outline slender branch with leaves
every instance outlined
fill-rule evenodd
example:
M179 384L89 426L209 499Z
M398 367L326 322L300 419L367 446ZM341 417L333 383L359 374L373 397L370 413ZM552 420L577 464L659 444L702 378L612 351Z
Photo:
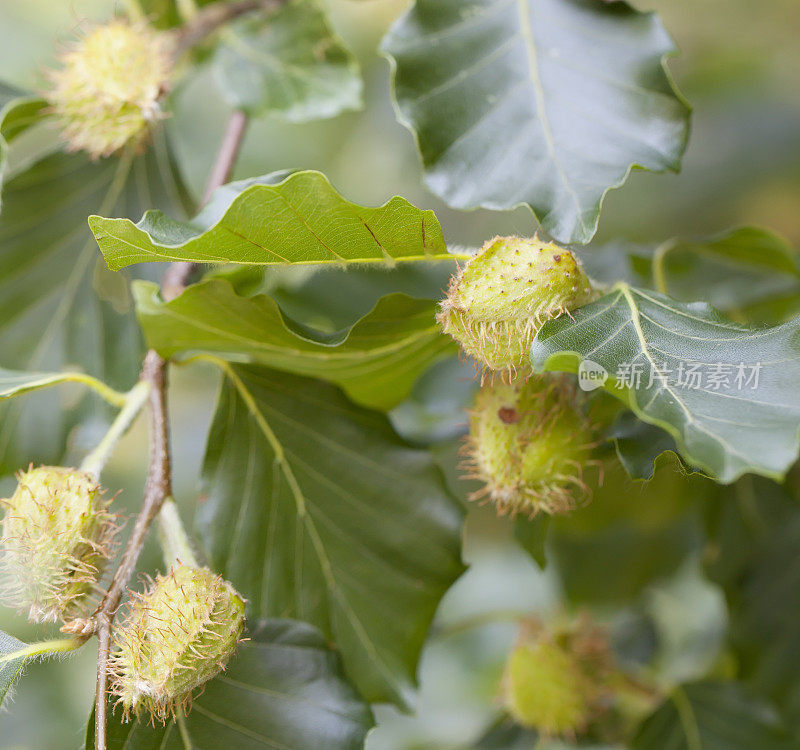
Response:
M376 147L381 170L360 176L366 193L407 158L390 154L387 126L358 125L365 94L359 59L334 29L336 14L320 0L129 0L61 44L41 83L28 89L0 82L0 474L0 600L42 635L30 644L0 630L0 705L7 702L33 660L74 655L97 640L95 692L84 750L275 748L344 750L414 745L480 748L787 748L798 746L797 545L800 541L800 400L800 259L788 241L765 229L741 227L704 238L662 237L651 245L596 241L604 199L636 169L677 172L689 139L690 109L666 64L676 48L658 16L607 0L413 0L369 49L386 57L392 83L380 90L414 143L426 193L357 203L333 185L353 179L353 157ZM177 367L217 386L194 503L176 503L172 467L186 460L169 394L190 400ZM123 454L148 466L130 518L121 510L116 471ZM291 140L297 133L340 164L336 181L297 162ZM422 725L444 695L470 718L432 732ZM371 29L388 11L362 3L351 13ZM530 231L519 232L503 213L527 205ZM147 412L148 451L132 425ZM154 566L143 553L152 537L164 561ZM217 135L207 114L221 110L227 121ZM333 145L350 121L352 142ZM400 721L382 703L415 715ZM346 114L339 125L305 125ZM283 167L263 175L254 163ZM199 407L188 429L196 439Z

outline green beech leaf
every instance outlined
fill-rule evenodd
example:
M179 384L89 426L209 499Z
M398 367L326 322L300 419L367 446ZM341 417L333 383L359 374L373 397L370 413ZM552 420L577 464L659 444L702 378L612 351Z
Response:
M797 553L800 543L800 507L797 483L787 482L786 488L758 477L746 476L730 487L721 488L715 503L705 506L710 553L705 559L707 575L725 589L730 619L729 646L737 658L739 678L746 681L762 694L774 701L794 728L800 731L800 649L796 625L800 616L800 558Z
M279 115L294 123L335 116L344 110L360 109L362 84L357 60L332 30L321 7L316 0L295 0L280 6L272 13L245 19L223 31L212 65L222 95L232 107L254 114L268 113Z
M677 239L664 244L653 254L652 271L655 289L682 301L703 299L727 314L743 320L762 323L778 323L800 312L800 254L782 237L763 229L752 227L746 227L706 240L691 241Z
M126 277L110 273L97 255L95 244L86 226L86 215L99 209L137 215L145 205L183 206L183 194L162 133L145 155L133 159L124 157L91 161L83 154L52 153L11 178L4 186L0 226L0 367L20 371L58 371L77 367L119 388L132 385L141 361L142 345ZM0 473L34 462L58 463L68 433L81 417L62 391L51 389L0 407Z
M14 139L20 135L29 127L37 121L45 106L45 102L37 97L27 95L15 88L0 82L0 186L1 188L9 148Z
M25 658L19 658L0 663L0 707L8 696L12 688L14 683L20 674L24 666ZM18 651L25 648L26 644L1 631L0 632L0 659L4 656Z
M89 224L110 268L116 270L135 263L184 260L205 263L233 263L258 265L305 264L387 263L455 257L447 253L440 225L432 212L420 210L398 196L376 209L359 206L342 198L320 172L304 171L287 176L283 173L230 184L217 191L208 206L189 222L176 222L158 211L148 211L136 225L128 219L108 219L97 216L90 217Z
M213 566L247 596L251 615L265 617L279 614L305 620L320 628L341 651L346 671L367 701L405 704L414 685L419 654L440 598L462 571L459 543L464 510L447 492L444 479L428 451L413 449L395 434L385 416L353 405L332 385L255 367L227 366L203 464L207 498L198 508L198 527Z
M120 716L109 713L108 730L108 750L201 750L275 748L317 748L321 750L358 750L363 747L365 736L374 723L369 707L343 678L339 658L316 629L302 622L275 619L255 621L249 625L249 640L240 645L238 654L224 673L208 683L202 694L194 701L188 717L182 719L183 729L172 721L165 726L142 723L123 723ZM85 750L94 750L94 714L87 724Z
M800 319L772 328L753 329L731 322L704 303L680 303L659 294L636 289L622 283L598 301L544 325L531 348L532 364L536 370L576 371L584 359L600 365L610 374L604 388L626 400L639 419L663 428L674 437L684 460L727 484L748 471L776 479L782 477L797 457L800 404L796 396L800 375Z
M657 709L642 725L632 743L633 750L754 750L791 750L797 747L797 738L792 737L782 724L774 710L759 700L736 682L696 682L676 688L668 700Z
M561 241L585 243L595 234L602 198L608 189L623 184L632 165L658 171L677 169L688 135L688 108L674 88L662 62L675 48L656 15L639 13L625 3L596 0L418 0L385 37L382 49L393 59L395 92L400 119L416 135L428 187L455 208L509 209L528 203L546 231Z
M659 456L666 452L679 453L674 439L670 434L656 426L639 420L633 412L625 411L615 422L608 435L614 442L617 454L625 469L632 478L649 480L653 477Z
M339 384L354 401L376 408L391 409L406 396L420 373L432 364L455 351L454 343L442 334L434 318L437 306L432 300L417 300L402 294L392 294L380 299L373 310L350 327L334 334L323 334L289 320L270 296L240 297L226 280L210 280L189 287L177 298L167 303L161 301L156 284L140 283L135 288L138 314L149 345L166 358L181 353L215 353L233 361L260 363L277 369L313 376Z

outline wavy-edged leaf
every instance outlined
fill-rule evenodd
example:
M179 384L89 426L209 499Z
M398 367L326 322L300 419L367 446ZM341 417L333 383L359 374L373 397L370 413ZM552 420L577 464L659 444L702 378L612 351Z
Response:
M658 171L678 168L688 135L688 108L673 87L662 60L676 50L656 15L639 13L625 3L596 0L418 0L387 34L382 48L393 59L395 92L400 119L416 136L429 189L457 208L508 209L528 203L548 233L565 242L586 242L595 234L602 200L607 190L623 183L632 165Z
M387 263L454 257L447 252L441 228L433 212L416 208L403 198L395 197L382 206L375 208L359 206L344 199L320 172L302 171L286 176L282 173L229 184L216 192L210 203L190 222L176 222L158 211L148 211L136 225L128 219L108 219L97 216L90 217L89 224L110 269L115 270L137 263L161 261L190 261L202 263L233 263L258 265L305 264Z
M316 377L339 384L354 401L374 408L389 409L404 399L420 374L430 365L455 351L454 343L443 335L435 320L436 303L431 300L418 300L402 294L392 294L380 299L373 310L350 327L334 334L324 334L289 320L270 296L240 297L226 280L210 280L188 287L178 298L166 303L161 300L156 284L140 283L135 286L137 311L149 345L166 358L181 353L214 353L232 361L258 363L282 370Z
M341 650L346 672L364 697L372 702L406 703L414 684L418 657L440 598L462 571L459 543L464 510L447 492L444 479L428 451L411 448L395 434L385 416L353 405L333 386L256 367L227 366L203 466L208 496L198 509L198 527L213 565L249 599L249 611L256 616L289 616L313 623Z
M755 227L743 227L706 240L673 240L659 247L653 256L653 275L655 287L669 296L682 301L703 299L727 314L752 322L779 323L800 312L800 254L783 238L767 230Z
M639 420L633 412L625 411L615 421L607 436L613 440L618 457L631 478L648 480L653 477L658 459L663 453L671 452L677 455L678 451L674 438L667 432L654 425Z
M8 661L0 662L0 707L9 694L16 680L19 676L24 666L25 658L22 657ZM27 645L0 630L0 657L6 656L24 648Z
M145 155L132 159L124 157L91 161L83 154L52 153L13 177L4 185L0 229L0 366L18 371L58 371L76 367L117 387L128 387L134 381L140 362L142 344L126 279L109 272L97 254L95 244L86 226L86 216L100 209L130 215L154 204L177 207L183 205L184 196L162 133ZM69 430L77 423L77 410L69 411L63 398L54 389L17 400L0 408L0 473L34 462L58 462Z
M773 709L748 692L742 685L734 682L696 682L676 688L668 700L659 707L642 725L632 743L633 750L755 750L792 750L798 746L798 738L791 736Z
M292 123L332 117L346 110L359 109L362 105L362 84L357 60L331 28L324 12L316 0L293 0L279 6L272 13L242 20L224 31L212 63L214 74L222 95L231 107L255 114L277 114Z
M663 428L673 436L684 459L726 484L749 472L780 479L796 459L800 442L800 401L797 396L800 379L800 318L777 327L755 329L732 323L704 303L682 303L619 283L611 293L567 316L545 323L531 349L534 369L576 371L581 360L595 361L609 372L606 389L623 397L640 419Z
M255 621L247 632L250 640L240 645L238 654L224 673L210 682L193 704L190 714L182 720L183 728L172 722L164 726L121 722L119 714L108 716L108 750L218 750L223 747L244 750L260 748L314 748L318 750L361 750L367 732L374 723L369 707L343 677L339 658L318 630L303 622L276 619ZM94 750L94 718L92 714L87 727L85 750Z

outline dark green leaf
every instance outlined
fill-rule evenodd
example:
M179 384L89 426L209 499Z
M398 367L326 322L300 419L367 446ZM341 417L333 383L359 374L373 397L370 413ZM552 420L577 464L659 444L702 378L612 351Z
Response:
M335 116L345 110L361 108L362 85L357 61L332 30L322 9L315 0L294 0L280 6L271 14L244 20L224 32L213 61L213 69L222 95L231 107L255 114L267 113L280 115L293 123Z
M396 436L384 416L352 405L334 386L255 367L228 367L209 439L204 468L208 496L198 510L198 527L213 565L250 600L250 612L256 616L287 615L313 623L335 642L342 654L346 671L368 701L405 702L414 683L418 657L440 597L463 570L460 558L461 506L447 494L443 477L428 452L413 449Z
M248 298L237 295L229 283L221 280L210 280L190 287L169 303L161 302L156 284L136 284L135 291L138 314L150 346L166 357L179 353L203 352L216 354L236 362L248 361L295 373L313 376L339 384L356 401L369 407L388 409L402 401L421 372L435 362L455 351L454 343L442 334L435 320L436 302L395 294L382 298L374 309L351 327L333 334L324 334L288 320L271 297L263 295Z
M394 60L396 100L400 119L416 134L429 188L456 208L508 209L528 203L549 233L565 242L586 242L595 234L602 200L607 189L623 184L632 164L653 170L677 169L688 135L688 108L676 92L662 62L675 48L656 15L639 13L626 4L588 0L418 0L385 37L383 49Z
M653 256L653 275L656 289L681 301L705 300L722 311L737 318L755 322L778 323L800 311L800 257L795 249L782 238L766 230L750 227L746 227L705 241L688 241L676 240L663 244Z
M550 516L541 515L533 519L519 517L514 519L513 526L514 536L518 542L531 556L542 570L546 565L546 558L545 547Z
M11 690L24 665L25 659L21 658L0 663L0 706L1 706ZM0 657L18 651L26 646L26 644L0 631Z
M759 700L738 683L698 682L676 688L668 700L659 707L642 725L633 742L633 750L737 750L792 750L798 747L798 740L790 735L773 710Z
M749 682L762 694L767 695L778 705L795 728L800 730L800 644L797 637L797 623L800 616L800 504L785 488L757 477L745 477L730 488L722 488L716 502L708 508L708 530L710 541L706 558L706 568L711 578L725 588L730 616L730 644L738 660L740 678Z
M656 426L640 420L631 411L626 411L617 418L608 435L614 441L617 454L629 475L635 479L651 479L655 471L658 457L665 452L672 452L677 454L678 450L674 440L670 434Z
M230 184L217 191L208 206L189 222L176 222L158 211L148 211L137 225L126 219L108 219L97 216L90 217L89 224L110 268L116 270L135 263L184 260L205 263L235 263L261 265L302 264L388 263L454 257L447 252L440 226L433 212L420 210L398 196L378 208L366 208L349 202L340 196L321 172L305 171L292 174L276 183L275 175Z
M182 203L182 193L162 134L145 156L130 160L124 157L91 161L84 155L56 153L43 158L5 184L0 215L0 366L19 371L57 371L77 367L118 387L130 387L137 374L142 348L126 278L110 273L97 256L95 244L86 226L87 215L102 208L122 214L138 214L144 206L155 204L177 206ZM57 462L63 451L66 436L79 417L52 388L33 397L18 399L0 410L0 474L33 461Z
M534 369L576 371L582 360L594 361L610 373L605 388L625 399L639 418L667 430L675 439L684 460L727 484L748 471L779 479L797 458L800 403L796 397L800 374L800 318L775 328L753 329L730 322L704 303L680 303L656 293L650 293L619 283L611 293L567 316L545 323L531 349Z
M316 629L304 623L287 620L262 620L253 623L248 634L251 639L240 646L238 655L223 674L210 682L194 702L189 716L183 719L183 739L178 724L170 723L165 727L122 723L119 715L108 717L108 750L201 750L273 748L315 748L319 750L358 750L363 747L366 734L374 722L369 708L343 678L338 657ZM86 750L94 750L94 715L87 725Z

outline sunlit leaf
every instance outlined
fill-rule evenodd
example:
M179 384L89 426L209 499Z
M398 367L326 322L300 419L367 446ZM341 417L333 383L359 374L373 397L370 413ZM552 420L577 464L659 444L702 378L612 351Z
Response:
M177 222L158 211L148 211L136 225L131 220L90 217L89 224L110 268L116 270L135 263L184 260L205 263L234 263L259 265L304 264L386 263L454 257L447 253L440 225L432 212L420 210L398 196L380 207L369 208L356 205L341 197L320 172L304 171L286 176L282 173L230 184L217 191L209 204L190 222Z
M436 303L396 294L381 298L373 310L350 327L334 334L324 334L288 320L270 296L241 297L237 295L229 283L221 280L210 280L190 287L168 304L160 300L157 285L143 283L136 286L137 310L149 344L167 358L180 353L215 353L233 361L259 363L290 372L318 377L338 384L357 402L376 408L390 408L402 400L422 371L455 350L453 342L442 334L435 320Z

